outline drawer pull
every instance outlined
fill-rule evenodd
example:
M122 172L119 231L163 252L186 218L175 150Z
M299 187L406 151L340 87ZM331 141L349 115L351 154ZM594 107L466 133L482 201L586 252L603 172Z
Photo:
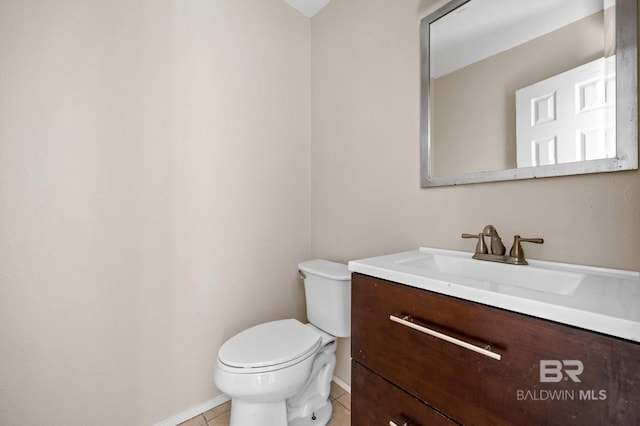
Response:
M399 425L392 421L389 421L389 426L397 426ZM402 426L407 426L410 425L406 422L404 422Z
M501 355L480 347L471 344L436 331L419 325L409 321L409 317L399 317L394 315L390 315L390 320L413 329L437 338L484 355L493 359L501 360Z

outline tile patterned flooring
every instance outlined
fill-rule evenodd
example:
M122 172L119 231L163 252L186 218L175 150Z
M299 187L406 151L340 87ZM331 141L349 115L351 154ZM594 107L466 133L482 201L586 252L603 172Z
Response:
M333 414L327 426L349 426L351 423L351 394L347 392L341 387L333 382L331 382L331 390L330 397L333 407ZM230 422L230 413L231 403L227 402L180 424L179 426L229 426Z

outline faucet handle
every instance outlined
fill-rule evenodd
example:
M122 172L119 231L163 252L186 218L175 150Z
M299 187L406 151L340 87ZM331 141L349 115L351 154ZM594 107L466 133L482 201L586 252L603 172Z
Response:
M518 259L518 263L527 264L524 255L524 250L522 249L521 242L527 242L539 244L543 244L544 242L543 238L523 238L519 235L514 235L514 241L512 247L510 251L510 256Z
M464 233L460 236L463 238L477 238L478 242L475 249L475 254L487 254L488 252L487 247L484 240L484 233L474 234L470 234Z

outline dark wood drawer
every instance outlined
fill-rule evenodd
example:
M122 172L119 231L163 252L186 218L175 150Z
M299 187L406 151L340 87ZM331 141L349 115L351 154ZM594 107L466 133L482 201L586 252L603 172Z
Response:
M407 423L412 426L451 426L457 424L428 406L411 395L390 383L360 364L354 361L352 365L352 399L351 403L352 425L359 426L381 425L386 426L393 422L397 425L401 426Z
M353 359L450 417L464 424L492 425L521 424L525 420L531 424L640 425L640 345L583 330L506 311L354 273L352 281L352 355ZM490 345L490 350L501 355L501 360L496 360L389 320L391 316L410 316L410 321L480 347Z

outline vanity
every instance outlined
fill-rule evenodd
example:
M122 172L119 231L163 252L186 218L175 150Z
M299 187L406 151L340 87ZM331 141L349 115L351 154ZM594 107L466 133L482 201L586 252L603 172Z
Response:
M471 259L472 253L426 248L350 262L352 281L352 424L417 425L513 425L517 424L640 425L640 273L532 260L527 265L509 265Z
M462 238L478 238L475 254L427 248L349 262L352 279L352 418L355 425L413 426L418 425L640 425L640 273L524 259L519 242L542 243L542 238L516 238L508 256L492 226L479 234L464 234ZM638 9L636 0L609 2L559 1L544 11L525 13L554 2L482 2L471 0L451 0L420 21L420 134L421 184L424 188L638 169L637 80ZM483 237L493 235L491 244L484 245ZM553 21L559 25L542 30L543 26ZM568 17L566 10L585 14Z

